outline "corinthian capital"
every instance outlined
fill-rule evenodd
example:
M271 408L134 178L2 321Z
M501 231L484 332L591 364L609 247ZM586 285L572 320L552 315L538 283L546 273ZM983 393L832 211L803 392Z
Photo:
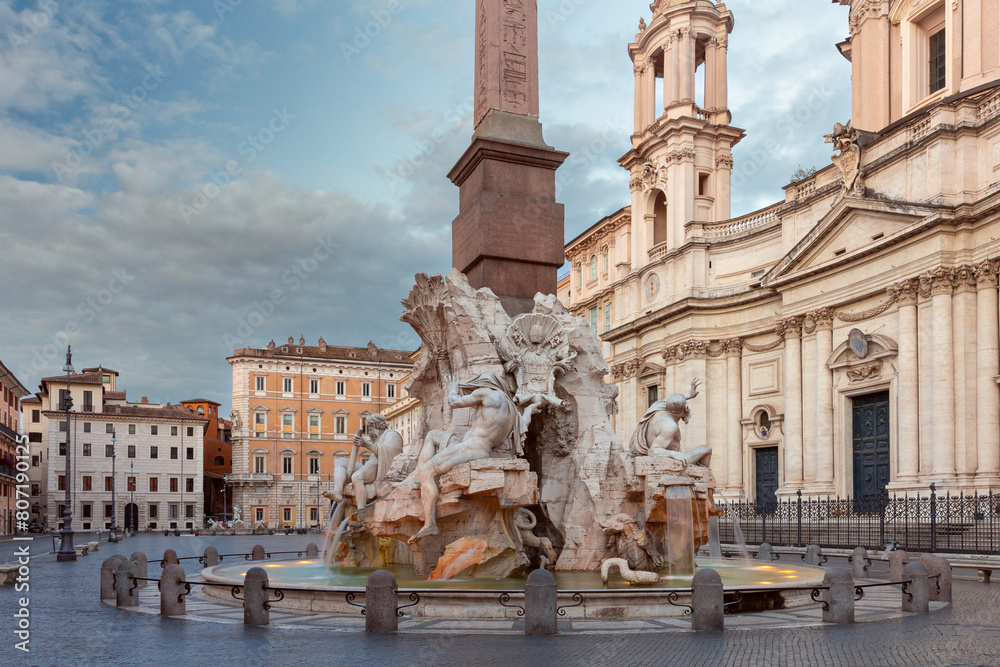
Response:
M993 260L987 260L973 266L977 287L981 289L997 287L998 283L998 268L997 263Z
M919 290L919 282L914 279L908 279L890 286L887 291L895 300L898 305L903 306L908 306L915 305L917 301Z
M803 324L803 317L799 316L794 316L782 320L778 326L778 330L785 339L792 338L797 338L801 336Z
M722 341L722 344L726 357L737 357L742 354L743 342L742 338L738 337Z
M920 277L921 288L932 296L944 294L949 295L953 293L955 281L955 274L954 270L942 267L939 268L930 273Z

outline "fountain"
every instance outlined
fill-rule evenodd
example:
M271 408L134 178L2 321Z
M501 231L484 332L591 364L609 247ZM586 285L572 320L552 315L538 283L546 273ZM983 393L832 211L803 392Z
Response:
M454 270L447 277L418 275L402 316L421 336L422 345L408 391L422 401L426 438L403 453L380 445L399 436L375 416L356 443L376 453L362 508L352 503L362 476L344 482L327 526L328 546L320 560L266 563L272 586L303 590L303 604L312 605L312 588L361 587L372 570L393 570L401 588L438 589L446 597L424 602L413 611L429 615L460 613L483 617L506 614L489 591L522 589L527 573L538 567L551 568L561 589L608 590L607 599L590 599L590 613L635 615L679 613L665 602L671 588L688 588L696 567L717 568L727 585L750 590L791 583L808 587L822 578L822 570L694 557L708 541L710 518L721 514L713 501L714 479L709 465L711 448L702 446L682 452L679 426L691 415L685 401L697 393L697 380L688 395L678 394L651 406L627 451L611 427L610 416L616 410L617 387L604 383L608 368L588 322L570 315L554 296L537 294L532 311L511 317L490 289L473 289L464 275ZM244 564L215 566L204 571L207 580L238 583L248 567ZM622 590L662 590L663 597L623 595ZM346 603L331 598L322 608L349 613ZM483 590L483 600L469 598L469 590ZM286 595L286 605L295 605L296 595Z

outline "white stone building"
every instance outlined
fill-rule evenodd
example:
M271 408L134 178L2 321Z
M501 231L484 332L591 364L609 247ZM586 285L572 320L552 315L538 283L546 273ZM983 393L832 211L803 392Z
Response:
M114 491L116 524L122 530L132 525L136 530L197 529L204 525L203 460L203 439L208 420L181 406L150 404L145 398L139 403L128 403L125 391L116 390L117 371L92 367L70 377L70 392L74 403L70 417L71 467L69 482L72 500L72 526L74 530L108 530L112 520L112 487ZM60 403L66 388L66 376L43 378L35 402L26 403L25 429L32 441L33 462L32 484L40 484L37 501L44 509L40 517L52 531L58 529L64 505L66 484L65 450L67 423Z
M659 0L628 50L636 66L634 147L619 161L630 173L632 204L603 220L566 245L572 268L569 304L575 313L588 318L600 336L620 394L616 428L626 445L643 413L654 401L687 389L693 376L705 380L701 393L691 404L694 419L682 429L685 448L709 442L720 496L766 501L793 494L876 497L886 492L945 491L1000 489L1000 412L997 269L1000 253L1000 6L999 0L838 0L849 9L850 38L837 46L852 63L854 121L834 129L835 163L787 187L775 205L734 219L729 209L730 149L744 134L730 125L726 87L726 51L734 19L724 5L707 0ZM695 73L704 72L704 98L695 99Z

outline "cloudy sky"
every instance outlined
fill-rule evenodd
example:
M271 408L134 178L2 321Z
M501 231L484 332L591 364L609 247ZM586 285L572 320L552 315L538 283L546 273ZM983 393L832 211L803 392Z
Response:
M232 374L225 358L236 348L303 336L309 341L415 349L419 342L398 317L415 272L446 272L450 267L450 224L457 212L457 189L444 177L471 139L474 0L0 0L0 286L0 358L33 391L41 376L59 373L67 340L73 344L77 368L101 364L118 370L131 398L174 402L201 395L229 405ZM732 0L737 25L730 41L730 101L735 123L749 133L735 151L734 216L777 201L796 166L828 165L830 152L821 135L850 115L850 67L833 46L847 34L846 9L824 0ZM641 15L649 19L649 0L539 0L541 112L548 143L574 154L559 171L559 200L565 204L567 240L628 202L628 177L615 161L627 150L632 121L633 75L626 49Z

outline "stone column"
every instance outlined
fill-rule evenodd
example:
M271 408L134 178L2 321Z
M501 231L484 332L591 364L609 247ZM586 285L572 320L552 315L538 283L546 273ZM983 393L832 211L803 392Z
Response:
M716 109L716 85L715 81L716 77L718 42L714 38L706 44L705 55L704 100L705 109L710 111Z
M816 405L815 431L816 471L817 493L831 493L834 489L834 456L833 415L834 405L832 372L827 366L827 362L833 351L833 340L832 333L833 309L825 308L815 312L813 316L816 326L816 364L815 368L816 382Z
M817 364L817 343L815 333L815 322L812 313L806 313L803 322L803 336L801 340L801 356L802 382L801 386L802 406L802 447L804 488L807 494L816 492L817 464L816 420L817 378L813 371Z
M635 133L638 134L642 132L647 125L646 120L646 72L649 64L644 55L638 54L634 62L635 86L634 116L635 122Z
M664 58L664 93L663 97L665 109L680 101L680 41L676 33L671 34L665 47L668 51Z
M679 32L680 56L680 87L681 103L693 103L695 99L695 86L694 82L695 66L695 52L693 36L689 28L681 28Z
M734 164L732 155L727 152L718 155L716 159L715 200L713 207L713 221L717 222L729 219L731 215L731 174Z
M933 369L932 373L933 391L933 474L936 481L950 481L955 475L955 380L953 364L953 334L952 329L953 307L953 271L939 267L933 274L920 278L930 282L933 318Z
M685 362L683 366L685 374L679 377L675 377L677 392L687 394L690 390L690 383L696 377L702 380L699 396L689 403L692 410L692 418L686 429L682 428L682 450L686 451L707 443L707 397L709 389L707 385L707 357L708 343L701 341L690 341L681 345L679 355Z
M781 324L781 330L785 339L784 378L785 393L784 398L784 475L782 489L786 494L802 488L803 484L802 431L802 402L801 383L802 379L801 358L801 339L802 317L793 317L784 320Z
M977 403L977 482L989 484L997 480L1000 475L1000 391L995 379L1000 373L1000 356L998 352L998 293L997 264L989 261L976 266L977 290Z
M901 484L915 484L918 478L920 454L919 447L919 365L918 360L917 283L911 279L892 286L890 290L896 297L898 308L898 368L897 409L899 448L897 459L897 472L896 481Z
M716 73L715 78L716 100L716 105L720 112L728 109L728 81L727 64L728 36L724 36L718 39L718 46L716 58Z
M727 485L731 495L742 497L744 483L742 449L742 395L741 372L741 356L743 341L739 337L724 342L727 365L727 460L728 476Z
M955 388L954 398L955 410L955 466L959 484L972 484L976 472L977 448L976 421L977 401L976 397L977 375L976 360L977 356L977 279L972 266L964 265L955 270L952 325L953 337L953 369Z

